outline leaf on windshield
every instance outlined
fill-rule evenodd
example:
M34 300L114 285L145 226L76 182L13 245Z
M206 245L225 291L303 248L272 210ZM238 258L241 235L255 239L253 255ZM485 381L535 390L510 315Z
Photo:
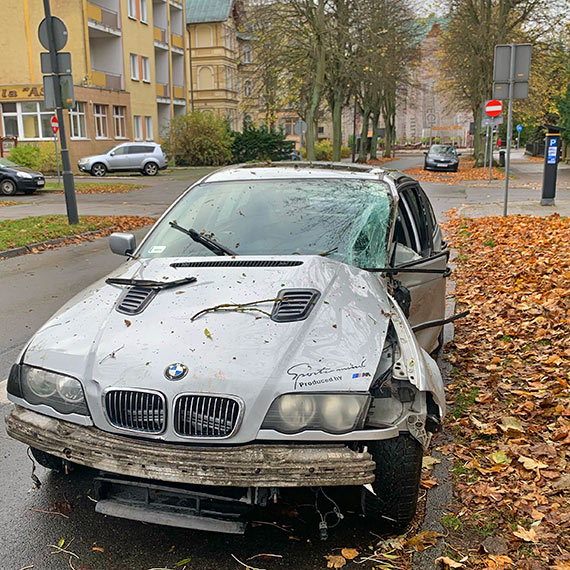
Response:
M212 336L208 328L205 328L204 331L205 336L209 339L212 340Z

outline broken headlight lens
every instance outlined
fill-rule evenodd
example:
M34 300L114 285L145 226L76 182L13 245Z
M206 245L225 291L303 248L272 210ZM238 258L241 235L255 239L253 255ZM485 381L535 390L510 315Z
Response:
M361 428L369 406L370 398L368 394L305 394L285 394L277 398L271 406L262 425L262 429L272 429L284 433L296 433L307 430L320 430L334 434L346 433Z
M72 414L89 415L81 383L74 378L45 370L28 366L22 365L20 371L20 383L22 396L27 402L37 405L46 405L63 414Z

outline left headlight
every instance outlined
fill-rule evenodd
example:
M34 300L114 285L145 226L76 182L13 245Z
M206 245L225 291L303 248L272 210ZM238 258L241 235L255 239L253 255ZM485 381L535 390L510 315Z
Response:
M63 414L78 414L88 416L89 412L86 403L82 386L78 380L69 376L25 365L14 365L11 371L8 386L8 392L23 399L32 404L39 405L46 405Z
M16 174L17 177L27 179L31 179L34 177L30 174L25 172L17 171Z
M263 422L262 429L272 429L285 433L296 433L307 430L320 430L334 434L346 433L362 427L370 402L370 396L366 394L285 394L277 398L271 406Z

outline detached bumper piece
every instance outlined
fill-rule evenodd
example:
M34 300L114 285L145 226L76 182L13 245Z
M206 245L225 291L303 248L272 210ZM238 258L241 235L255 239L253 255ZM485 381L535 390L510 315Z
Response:
M98 501L95 508L96 512L106 515L162 525L233 534L244 534L247 525L246 516L256 504L263 506L267 503L269 492L259 493L252 489L195 487L172 484L156 484L145 481L107 474L95 479L95 490Z
M7 432L12 437L29 445L72 462L103 471L127 476L171 483L235 487L289 487L362 485L373 482L375 464L368 452L353 451L343 444L316 443L286 444L252 444L236 446L200 446L144 440L104 432L97 428L78 425L43 415L16 405L6 419Z

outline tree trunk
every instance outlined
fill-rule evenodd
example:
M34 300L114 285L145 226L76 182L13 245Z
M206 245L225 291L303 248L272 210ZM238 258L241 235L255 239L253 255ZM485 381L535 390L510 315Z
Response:
M341 162L342 132L342 121L343 99L343 95L341 91L335 88L333 95L331 110L332 116L333 135L332 146L332 161L337 162Z
M315 40L316 60L315 75L313 84L310 104L308 108L306 121L307 125L306 138L307 156L307 160L311 161L315 161L315 152L316 132L315 123L318 108L321 102L321 96L324 82L325 72L325 50L323 34L326 23L324 5L325 7L325 0L319 0L315 15L316 19L316 36Z
M380 112L381 111L377 110L372 112L372 133L370 153L370 160L377 159L378 132L379 121L380 117Z
M485 145L483 141L483 137L484 131L481 126L482 114L482 106L478 105L472 109L475 123L475 132L473 140L473 154L476 161L474 166L477 167L482 166L484 162L484 158L483 155L485 151Z
M390 158L392 153L392 147L394 136L395 112L395 94L392 96L388 93L385 97L382 112L386 130L385 141L384 157Z
M369 120L371 112L369 109L365 108L362 115L362 125L360 142L359 153L357 161L359 163L366 163L367 159L367 148L368 128Z

